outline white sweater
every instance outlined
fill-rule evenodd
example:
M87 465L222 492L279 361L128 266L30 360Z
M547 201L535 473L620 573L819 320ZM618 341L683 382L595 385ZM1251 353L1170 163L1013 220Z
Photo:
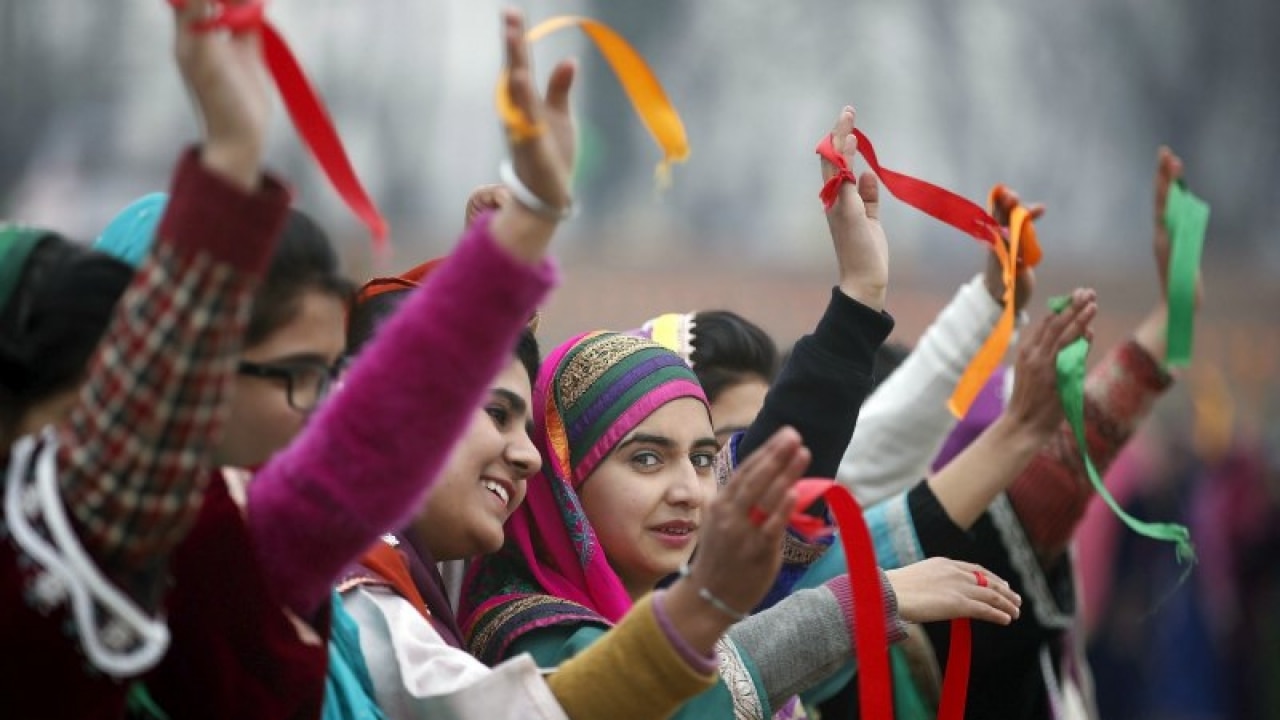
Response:
M870 396L862 407L853 437L838 470L837 480L849 489L865 509L906 490L927 476L932 462L957 421L947 408L947 402L967 367L999 320L1003 307L990 297L981 274L962 286L922 336L916 347L893 373ZM1025 324L1026 313L1018 313L1017 326Z

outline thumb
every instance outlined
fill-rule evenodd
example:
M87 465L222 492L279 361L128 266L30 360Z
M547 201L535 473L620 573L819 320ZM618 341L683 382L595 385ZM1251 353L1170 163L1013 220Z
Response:
M878 179L872 171L866 171L858 178L857 189L865 207L868 218L878 221L879 191Z

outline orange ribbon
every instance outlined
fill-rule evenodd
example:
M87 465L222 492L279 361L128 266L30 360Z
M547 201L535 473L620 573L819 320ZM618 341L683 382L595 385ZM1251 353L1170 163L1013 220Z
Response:
M798 503L790 521L790 527L811 541L830 533L831 529L825 522L804 512L820 498L825 498L838 526L854 597L855 649L858 667L859 713L865 720L892 720L894 713L884 602L872 539L861 510L847 488L831 480L809 478L801 480L795 486ZM970 626L967 619L952 620L952 637L944 681L944 690L938 717L942 720L959 720L963 717L971 660ZM979 575L979 584L985 584L985 578Z
M683 123L656 76L638 52L620 35L604 24L584 17L560 16L544 21L527 32L526 38L531 43L567 27L579 27L600 51L614 72L641 119L665 155L654 171L659 187L666 188L670 183L670 165L685 161L690 153ZM539 124L534 124L511 102L506 90L505 70L495 92L498 111L512 137L518 141L536 137L546 130Z
M234 33L256 32L261 36L264 62L279 91L286 109L309 151L340 196L357 217L370 229L376 250L385 250L388 225L358 179L335 128L318 94L303 72L296 58L283 38L265 16L264 0L233 5L224 0L216 3L217 14L195 25L193 29L198 32L226 29ZM182 8L183 0L169 0L172 6Z
M852 131L857 140L857 149L888 191L902 201L991 247L999 259L1005 284L1004 310L998 323L966 370L948 402L948 408L957 417L963 417L982 388L1003 359L1013 335L1015 315L1014 296L1017 268L1012 258L1033 267L1043 258L1031 220L1025 208L1015 208L1011 214L1008 249L1005 244L1001 226L990 213L960 195L920 179L885 168L879 164L874 147L868 138L856 128ZM990 193L993 200L1002 187L998 186Z

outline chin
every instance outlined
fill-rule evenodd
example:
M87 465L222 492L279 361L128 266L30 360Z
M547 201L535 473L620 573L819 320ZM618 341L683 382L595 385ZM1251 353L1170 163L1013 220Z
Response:
M472 555L486 555L495 553L502 549L504 542L506 536L500 531L495 534L487 535L478 542L478 550Z

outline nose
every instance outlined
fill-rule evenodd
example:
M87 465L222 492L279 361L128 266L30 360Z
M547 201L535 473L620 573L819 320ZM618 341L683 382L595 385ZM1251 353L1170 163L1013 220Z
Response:
M670 504L696 508L700 507L705 502L705 494L698 471L691 460L686 460L673 469L672 476L667 489L667 499Z
M512 433L505 448L504 456L509 465L514 468L521 479L527 479L541 467L542 461L540 454L526 431L522 428Z

